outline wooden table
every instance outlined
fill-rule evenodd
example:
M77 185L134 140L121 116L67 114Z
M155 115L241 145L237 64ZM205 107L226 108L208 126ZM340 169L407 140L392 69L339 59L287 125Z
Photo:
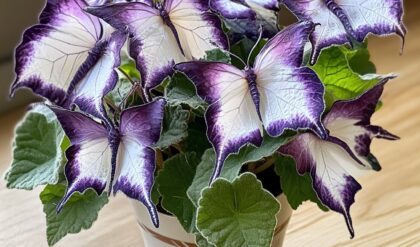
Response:
M383 97L384 107L375 115L373 122L384 127L402 138L399 142L376 140L373 145L373 152L380 159L383 169L380 173L372 172L358 179L364 189L356 195L356 204L351 208L356 234L356 239L350 240L342 215L330 212L324 213L311 204L305 204L294 213L288 229L285 247L305 246L420 246L420 41L420 5L412 1L406 1L407 11L405 18L409 31L403 56L399 55L400 40L394 36L383 39L371 38L370 43L371 53L380 73L398 72L400 77L388 84ZM1 178L0 183L0 247L46 246L45 233L45 221L41 204L38 198L39 189L31 192L5 189L5 183ZM92 228L75 235L66 236L57 246L87 246L91 247L136 246L144 246L128 201L122 196L116 196L100 213L99 218ZM9 165L11 158L11 144L13 127L23 114L23 109L0 117L0 174L3 174Z

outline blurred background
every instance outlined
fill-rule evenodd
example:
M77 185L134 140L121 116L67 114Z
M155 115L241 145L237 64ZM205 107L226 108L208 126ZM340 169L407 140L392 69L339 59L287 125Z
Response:
M382 126L401 137L399 142L374 141L373 152L381 162L383 169L380 173L373 173L359 179L364 188L356 197L356 204L351 208L357 237L350 241L342 218L339 214L321 212L311 204L305 204L295 212L288 229L285 246L420 246L420 73L420 1L416 0L404 0L406 12L404 18L408 31L403 55L400 55L401 40L394 36L383 38L369 37L369 48L379 73L399 73L399 77L387 85L383 97L384 107L373 117L374 124ZM38 14L44 5L44 0L0 0L0 160L0 175L2 176L11 162L13 130L15 125L23 115L27 104L37 99L29 92L21 89L13 100L8 98L9 87L14 79L14 48L20 41L24 29L37 22ZM2 177L0 183L0 246L46 246L45 235L45 222L42 206L38 199L39 189L32 192L7 190ZM142 246L140 234L130 207L123 198L117 197L100 213L99 219L93 228L78 235L66 237L58 246Z

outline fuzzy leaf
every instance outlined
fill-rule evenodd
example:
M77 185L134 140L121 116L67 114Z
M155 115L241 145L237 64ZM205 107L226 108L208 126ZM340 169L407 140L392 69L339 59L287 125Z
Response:
M214 49L209 51L208 52L207 50L206 55L204 60L208 61L217 62L231 63L231 59L229 54L226 52L220 49Z
M197 218L197 227L204 237L212 243L219 247L229 246L250 246L269 247L271 243L276 223L276 215L280 208L279 204L275 198L267 191L262 188L262 185L253 174L245 173L231 182L220 178L214 181L211 186L203 191L203 195L199 202Z
M175 106L184 104L194 109L196 109L203 113L207 107L207 104L197 95L195 86L186 76L180 73L176 73L171 79L165 90L165 97L170 105Z
M165 109L165 113L163 122L162 131L159 141L154 145L159 148L162 149L169 147L170 145L178 143L187 137L188 133L188 123L189 113L187 110L183 110L181 106L174 107L172 106L166 106Z
M99 210L109 201L106 194L99 196L92 190L87 190L84 194L74 193L58 215L55 208L64 195L66 187L61 184L55 185L47 185L40 195L40 198L44 206L44 213L46 214L47 228L47 236L48 244L52 246L68 234L72 234L80 232L83 229L89 229L97 218Z
M199 246L197 247L215 247L214 245L210 243L200 234L196 234L195 236L196 236L195 240L197 245Z
M12 188L30 190L37 186L52 183L57 183L59 178L59 171L63 160L63 156L61 148L61 144L64 137L64 133L53 112L43 105L36 105L32 110L27 113L24 119L18 126L15 133L15 139L13 145L13 160L10 168L6 175L7 187Z
M322 211L329 211L319 200L312 186L312 180L308 172L303 175L298 174L295 163L294 159L290 157L286 156L279 156L275 161L275 171L280 177L281 187L283 192L286 196L288 201L292 208L296 210L304 201L309 200L317 204Z
M196 210L194 206L187 196L187 190L191 184L194 177L199 160L195 153L188 153L184 154L179 154L165 161L163 169L159 173L156 180L159 192L162 196L162 207L170 213L174 214L187 232L193 232L195 229Z
M262 145L258 148L254 146L250 145L241 148L238 154L233 154L228 157L225 163L220 176L221 177L231 181L237 177L243 165L250 162L254 162L262 159L262 158L270 156L277 151L280 146L286 143L290 140L290 134L275 138L265 135ZM215 163L215 154L213 149L209 149L202 155L202 160L198 166L194 179L187 193L196 206L200 198L202 190L209 185L210 179L214 169Z
M202 118L195 117L195 121L191 122L188 129L188 136L185 140L184 144L184 148L189 152L194 152L201 157L204 152L208 149L212 147L209 141L208 140L206 133L206 125L204 119Z
M106 97L112 101L116 106L120 105L127 96L128 98L128 95L130 92L132 88L132 84L131 83L127 78L123 77L120 76L120 80L119 78L117 85Z

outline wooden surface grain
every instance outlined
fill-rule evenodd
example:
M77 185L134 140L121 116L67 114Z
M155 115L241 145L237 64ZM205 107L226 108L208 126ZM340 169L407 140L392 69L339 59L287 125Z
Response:
M409 30L403 56L399 55L400 40L396 37L380 38L371 38L369 44L373 59L380 73L398 72L400 76L387 85L383 97L384 107L373 117L373 123L384 127L403 138L396 142L377 140L373 142L373 152L381 162L383 169L380 173L372 172L358 179L364 188L356 196L356 202L351 209L356 233L355 239L349 241L349 236L342 216L332 212L324 213L311 204L304 204L294 213L286 235L285 247L308 246L420 246L420 6L416 1L406 1L407 12L405 18ZM45 221L38 195L40 190L30 191L6 190L4 181L0 179L0 247L46 246ZM144 246L128 200L121 196L116 196L100 213L99 218L92 228L75 235L68 236L58 243L57 246L87 246L91 247L136 246ZM23 109L1 116L0 119L0 174L4 173L11 162L11 143L14 126L23 114Z

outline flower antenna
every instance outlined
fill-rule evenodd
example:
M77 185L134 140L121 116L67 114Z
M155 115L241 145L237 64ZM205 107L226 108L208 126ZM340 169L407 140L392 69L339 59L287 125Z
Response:
M262 31L263 33L262 25L260 25L259 32L259 36L256 42L250 52L248 56L246 66L250 67L249 66L249 64L251 56L253 53L255 49L258 45L262 37Z

